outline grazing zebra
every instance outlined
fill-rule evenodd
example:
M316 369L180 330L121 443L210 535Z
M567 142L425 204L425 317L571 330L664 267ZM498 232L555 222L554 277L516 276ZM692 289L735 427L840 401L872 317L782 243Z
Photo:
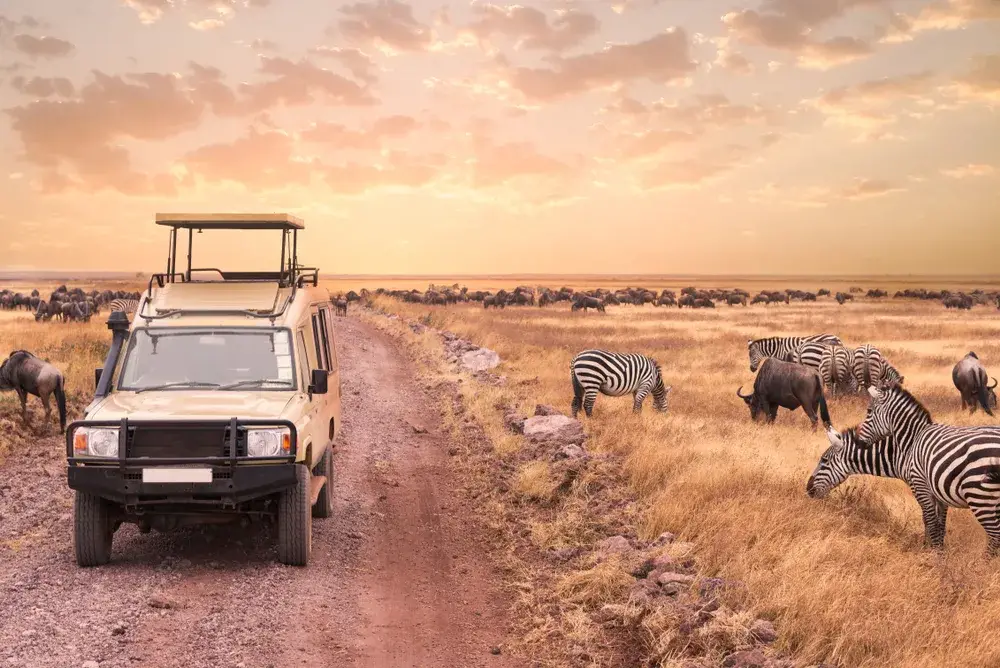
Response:
M122 311L129 315L133 315L138 307L139 300L135 299L113 299L109 305L109 311L113 312L116 311Z
M805 342L815 342L838 345L843 345L839 337L829 334L818 334L804 337L772 337L753 340L748 340L748 352L751 372L756 372L760 364L765 358L772 357L787 361L788 356Z
M572 404L572 415L576 418L582 405L587 417L591 417L595 401L599 392L607 396L623 396L631 392L634 398L633 411L638 414L647 395L652 392L655 409L665 413L667 396L672 388L664 385L659 364L651 358L637 354L625 354L593 349L588 349L577 354L571 362L571 377L574 393Z
M821 457L807 482L806 489L807 495L811 498L821 499L852 475L861 474L900 479L904 479L906 449L899 448L891 435L872 445L860 441L855 426L839 433L831 426L826 430L830 445Z
M877 348L869 344L865 344L854 350L853 371L858 393L873 386L879 389L884 389L894 385L899 385L903 383L904 377L885 359Z
M823 383L831 388L831 396L843 390L852 395L856 390L855 379L853 373L853 351L841 345L829 345L823 350L818 367ZM816 345L814 344L805 344L800 350L806 345Z
M948 507L969 508L989 537L988 552L993 557L1000 549L1000 426L959 427L934 423L928 410L904 388L897 386L886 390L869 388L871 399L867 413L856 433L865 443L874 443L889 436L893 436L901 452L898 456L900 476L911 488L922 510L926 544L933 548L943 547Z

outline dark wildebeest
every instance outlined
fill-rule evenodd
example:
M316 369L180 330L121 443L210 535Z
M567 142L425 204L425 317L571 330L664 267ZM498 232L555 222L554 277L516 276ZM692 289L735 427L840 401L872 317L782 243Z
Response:
M954 366L952 374L953 382L961 395L962 409L969 408L971 414L977 409L977 402L989 415L993 416L993 411L997 406L997 399L995 391L998 381L994 378L993 385L988 384L989 378L987 372L975 352L970 352Z
M56 367L26 351L13 351L0 367L0 390L14 390L20 399L22 410L22 418L27 425L26 395L30 394L40 398L44 407L46 420L51 419L50 396L55 395L59 415L61 432L66 430L66 401L64 391L64 379L62 374Z
M604 303L598 298L580 295L572 304L571 311L575 311L582 310L586 311L591 308L597 309L600 312L606 312Z
M823 390L823 382L818 371L813 368L772 358L766 358L762 364L754 382L754 392L749 395L741 395L742 385L737 391L737 396L744 400L750 409L752 419L757 422L760 416L764 416L767 423L774 423L779 406L793 411L801 406L812 424L813 432L817 429L817 408L825 426L830 426L831 422Z
M731 294L727 296L726 301L729 306L733 306L739 304L743 306L747 306L747 296L740 294Z
M348 302L344 297L340 297L334 302L336 310L336 314L339 316L346 316L347 314Z

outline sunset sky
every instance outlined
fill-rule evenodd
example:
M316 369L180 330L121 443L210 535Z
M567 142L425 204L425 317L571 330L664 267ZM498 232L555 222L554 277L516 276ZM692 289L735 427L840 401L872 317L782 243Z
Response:
M1000 0L524 0L524 5L434 1L236 0L3 0L0 20L0 269L155 270L165 263L166 232L152 223L155 212L283 210L306 221L300 260L335 273L913 273L1000 274ZM206 233L203 263L234 268L276 264L276 239Z

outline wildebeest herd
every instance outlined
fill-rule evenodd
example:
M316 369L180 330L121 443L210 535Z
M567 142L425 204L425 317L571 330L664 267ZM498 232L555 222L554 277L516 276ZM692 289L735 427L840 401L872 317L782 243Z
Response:
M140 293L120 290L86 291L79 287L70 289L65 285L59 285L46 299L41 296L39 290L35 289L28 294L7 289L0 290L0 307L4 310L17 310L22 309L33 313L36 321L44 322L55 320L65 322L89 322L92 316L100 313L103 308L113 306L112 302L118 301L121 308L116 310L134 310L134 304L139 299Z
M715 308L717 304L732 306L787 304L794 302L813 302L830 297L842 305L855 299L855 294L860 293L867 298L877 300L888 297L888 292L877 287L864 292L860 287L834 294L828 289L820 289L814 292L797 289L786 289L782 291L763 290L754 295L742 289L701 289L686 286L677 293L670 289L655 290L639 287L632 287L613 290L602 288L587 290L578 290L568 287L558 289L521 285L510 291L503 289L496 291L471 290L458 284L443 286L431 284L426 291L376 289L373 294L390 296L406 302L434 305L446 305L472 302L482 303L484 308L505 308L509 306L534 306L543 307L563 303L568 304L573 311L595 310L606 313L606 307L623 305L640 306L644 305L698 308ZM909 289L895 292L894 299L937 300L948 308L970 309L974 306L995 304L1000 310L1000 292L976 289L969 293L945 290ZM367 299L373 293L363 289L360 293L350 292L345 296L348 301Z

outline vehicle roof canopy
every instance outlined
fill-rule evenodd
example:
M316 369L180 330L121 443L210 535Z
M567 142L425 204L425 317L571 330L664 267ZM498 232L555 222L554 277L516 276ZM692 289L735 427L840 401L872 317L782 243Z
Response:
M174 228L189 229L213 229L272 230L299 230L304 229L304 222L299 218L288 214L280 213L254 214L242 213L157 213L155 217L155 224Z

